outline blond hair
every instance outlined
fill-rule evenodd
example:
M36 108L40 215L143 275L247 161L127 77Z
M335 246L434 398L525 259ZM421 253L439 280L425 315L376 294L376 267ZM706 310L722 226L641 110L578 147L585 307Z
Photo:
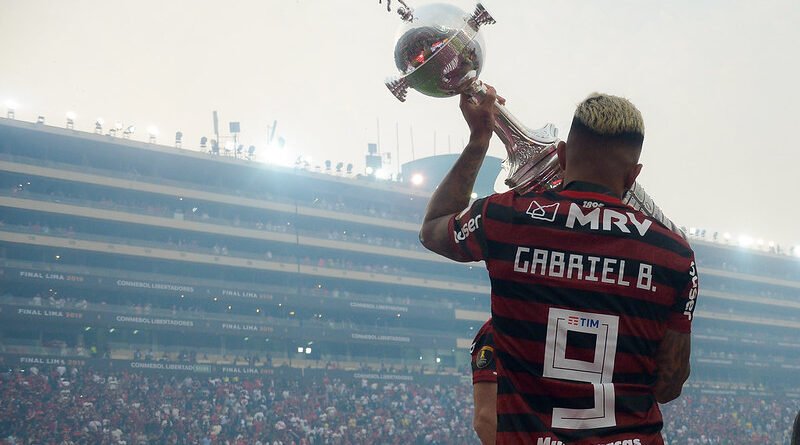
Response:
M597 93L592 93L578 105L573 118L591 131L601 136L637 135L644 138L644 123L640 111L627 99L612 95Z

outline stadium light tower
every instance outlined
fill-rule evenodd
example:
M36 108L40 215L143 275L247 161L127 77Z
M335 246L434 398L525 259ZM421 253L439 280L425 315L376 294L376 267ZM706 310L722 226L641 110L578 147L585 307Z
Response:
M109 134L110 136L115 137L116 137L118 132L121 132L123 128L123 124L120 122L115 122L114 126L110 129Z
M76 118L76 114L72 111L68 111L66 114L66 128L69 129L74 129L74 122Z
M17 103L12 100L8 100L5 104L7 109L7 118L10 119L15 119L15 111L17 107Z
M149 143L153 144L156 143L156 139L159 133L159 129L155 126L150 126L149 128L148 126Z

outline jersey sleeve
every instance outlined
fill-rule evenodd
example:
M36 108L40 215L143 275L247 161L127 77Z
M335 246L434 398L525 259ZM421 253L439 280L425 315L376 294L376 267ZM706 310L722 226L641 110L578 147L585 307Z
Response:
M459 214L453 217L449 222L449 230L451 234L451 246L453 250L462 252L463 256L471 261L477 261L484 260L487 255L487 247L485 232L485 210L490 197L487 197L476 200Z
M691 333L691 325L699 291L699 282L696 264L693 253L685 275L685 279L675 287L679 292L676 296L667 325L668 328L678 332L687 333Z
M483 327L475 338L471 348L471 364L473 385L479 383L497 383L496 360L492 334Z

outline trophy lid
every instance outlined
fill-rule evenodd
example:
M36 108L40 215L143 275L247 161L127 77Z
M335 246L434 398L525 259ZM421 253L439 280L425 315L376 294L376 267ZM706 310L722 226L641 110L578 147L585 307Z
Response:
M414 10L412 19L403 23L398 31L394 54L395 63L402 76L402 84L409 86L426 95L437 97L448 97L459 93L466 78L473 79L480 73L485 57L484 42L478 31L481 24L493 22L483 7L479 5L476 13L470 14L452 5L439 3L425 5Z

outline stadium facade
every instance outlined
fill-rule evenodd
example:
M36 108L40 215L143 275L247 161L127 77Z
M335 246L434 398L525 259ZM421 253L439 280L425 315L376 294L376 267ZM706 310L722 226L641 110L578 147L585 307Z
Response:
M414 186L325 172L314 172L7 119L0 119L0 295L0 360L8 368L42 365L85 366L114 370L169 371L207 375L254 375L295 374L312 377L327 373L363 380L465 382L472 336L489 316L489 285L483 265L454 263L423 250L416 239L419 223L430 193ZM694 329L691 385L703 391L800 398L800 260L784 255L692 238L702 282Z

